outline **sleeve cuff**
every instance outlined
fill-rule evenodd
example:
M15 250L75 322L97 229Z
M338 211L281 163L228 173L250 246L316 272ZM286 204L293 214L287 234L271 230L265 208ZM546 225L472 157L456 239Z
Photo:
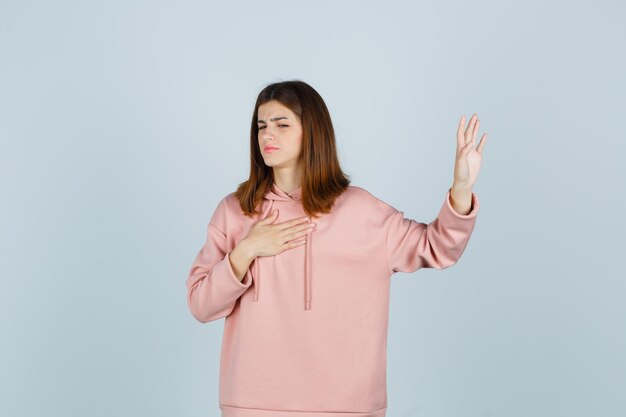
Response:
M471 204L471 211L464 215L457 212L453 207L450 201L451 195L451 187L447 191L445 199L445 205L451 213L451 214L460 219L470 219L476 217L478 213L480 205L477 195L472 191Z
M230 259L230 253L231 252L227 253L225 261L226 261L229 274L236 285L240 288L247 288L251 285L252 281L252 275L250 270L253 263L250 264L250 268L248 268L242 281L239 280L234 271L231 264Z

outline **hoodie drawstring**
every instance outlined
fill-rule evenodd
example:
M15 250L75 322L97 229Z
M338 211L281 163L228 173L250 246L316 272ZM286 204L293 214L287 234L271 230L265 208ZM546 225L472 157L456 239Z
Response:
M305 300L305 310L310 310L312 297L311 296L311 259L312 255L311 248L311 239L312 233L308 233L306 236L305 249L304 272ZM298 188L291 196L282 191L274 184L271 190L267 192L264 198L270 200L269 208L263 215L262 219L272 212L273 205L275 200L289 201L294 202L300 202L301 193L300 195L301 188ZM258 258L255 258L253 262L253 272L252 276L254 284L254 301L258 302L260 283L260 271L258 263Z
M253 262L254 264L254 269L253 278L252 276L254 283L254 301L258 301L258 297L260 282L260 275L257 258L255 258ZM271 198L269 206L269 210L261 217L263 218L267 217L268 213L272 213L273 202L275 201Z
M306 236L305 249L305 277L305 310L311 310L311 277L310 273L311 263L311 239L312 233L308 233Z

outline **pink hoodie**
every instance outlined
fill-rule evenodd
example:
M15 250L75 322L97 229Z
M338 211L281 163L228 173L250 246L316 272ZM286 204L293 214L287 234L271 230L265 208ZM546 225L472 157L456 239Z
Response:
M188 307L195 318L203 323L225 318L220 367L219 405L223 417L385 417L387 405L386 365L390 278L394 272L413 272L421 268L443 269L455 264L463 253L473 230L479 208L478 197L473 192L471 213L460 215L451 207L449 188L437 218L428 225L404 217L403 213L359 187L351 185L335 202L332 212L312 220L318 224L307 236L307 243L276 255L255 258L241 283L236 277L228 257L230 252L247 233L254 222L264 218L274 209L279 209L277 223L307 215L301 205L301 187L289 194L274 185L263 201L262 213L254 219L244 216L234 192L226 195L219 203L209 222L206 241L193 262L186 282Z

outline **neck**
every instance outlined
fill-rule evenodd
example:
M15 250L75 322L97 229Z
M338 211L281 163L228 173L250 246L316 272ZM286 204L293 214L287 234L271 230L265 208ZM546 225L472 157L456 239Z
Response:
M291 193L298 188L301 187L301 183L300 178L294 171L288 172L283 171L279 171L275 169L274 172L274 183L283 191L287 193Z

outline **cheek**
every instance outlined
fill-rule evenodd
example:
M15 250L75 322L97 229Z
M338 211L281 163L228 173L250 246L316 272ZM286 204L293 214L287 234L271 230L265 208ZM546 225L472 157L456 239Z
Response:
M293 150L295 154L297 154L301 151L302 145L302 141L301 139L297 137L293 137L291 141L292 145L291 147Z
M298 134L294 136L293 140L296 145L298 148L302 146L303 141L302 137L302 133L298 133Z

